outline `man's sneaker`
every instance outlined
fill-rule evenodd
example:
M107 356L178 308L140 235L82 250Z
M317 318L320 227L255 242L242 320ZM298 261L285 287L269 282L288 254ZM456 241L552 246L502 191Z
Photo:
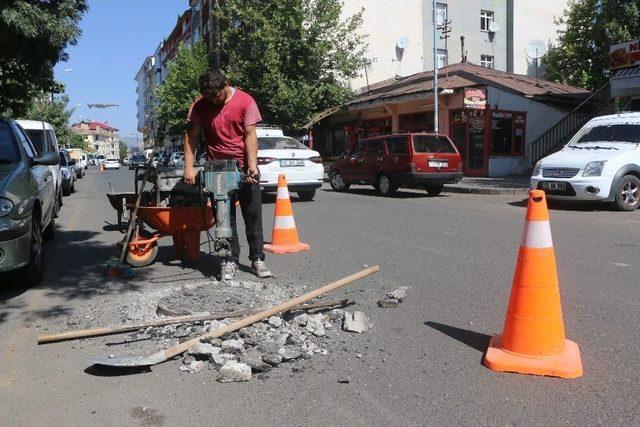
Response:
M262 278L271 277L271 273L264 262L264 261L257 259L259 260L254 260L251 265L251 272L257 276L257 277Z
M238 269L238 267L236 263L232 261L228 261L223 263L221 267L221 271L222 279L225 280L232 280L234 277Z

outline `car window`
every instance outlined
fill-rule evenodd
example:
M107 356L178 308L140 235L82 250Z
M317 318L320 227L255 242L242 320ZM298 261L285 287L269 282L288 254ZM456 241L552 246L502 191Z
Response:
M24 131L19 125L16 125L17 133L18 138L20 143L23 147L30 158L35 158L37 151L34 147Z
M264 137L258 138L259 150L275 149L309 149L305 145L292 138L288 137Z
M38 151L38 152L42 152L46 151L46 147L45 134L42 129L26 129L25 131L31 141Z
M456 153L455 149L446 137L435 135L414 135L413 138L414 151L420 153Z
M365 142L361 142L357 144L357 145L353 150L350 155L352 157L358 157L362 155L363 155L365 148L366 144Z
M370 141L367 145L367 156L377 156L384 153L383 141L381 140L372 140L374 141Z
M584 128L578 133L577 138L573 138L570 144L575 144L601 142L619 142L640 143L640 124L616 124L614 125L597 126L588 128Z
M4 121L0 120L0 163L13 163L19 161L20 155L15 138L10 125Z
M407 149L407 139L406 135L401 137L391 137L386 139L387 150L391 154L395 154L397 155L402 154L407 154L408 150Z
M57 140L55 134L53 130L48 130L46 131L47 137L47 151L49 151L53 152L57 151Z

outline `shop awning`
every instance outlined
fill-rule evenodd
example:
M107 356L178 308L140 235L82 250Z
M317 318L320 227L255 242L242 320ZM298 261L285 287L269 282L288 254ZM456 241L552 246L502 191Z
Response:
M341 109L342 109L342 106L337 106L322 111L314 115L307 124L304 125L304 129L310 129L313 125L317 123L323 119L335 113Z
M640 95L640 67L633 67L631 68L620 69L615 71L611 78L611 96L615 97L636 96Z

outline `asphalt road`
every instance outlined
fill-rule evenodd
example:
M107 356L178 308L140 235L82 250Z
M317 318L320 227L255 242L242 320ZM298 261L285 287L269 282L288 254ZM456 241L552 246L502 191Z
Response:
M135 375L99 375L85 371L92 356L119 352L116 337L36 346L36 336L43 332L121 322L118 306L140 294L150 294L188 281L209 280L210 266L198 271L170 260L172 250L163 242L157 263L126 284L104 277L102 265L112 254L120 233L114 229L115 214L105 198L108 178L119 191L132 187L132 172L121 170L99 174L93 171L77 184L77 193L65 199L55 241L46 246L46 277L35 289L3 288L0 293L0 425L160 425L211 424L223 425L522 424L639 424L640 418L639 268L640 212L621 213L589 206L575 209L560 207L551 211L551 224L556 251L567 337L579 343L585 376L571 380L497 373L480 364L490 335L502 329L525 210L520 198L511 196L449 195L429 199L419 192L401 192L395 198L381 198L364 186L342 195L323 188L312 203L294 202L295 219L302 239L313 247L309 253L266 257L276 279L316 287L360 270L364 264L381 266L381 272L336 294L352 297L374 323L372 332L346 336L329 354L296 363L297 369L274 369L268 379L232 384L218 384L213 373L183 374L172 361ZM407 285L407 300L397 309L381 309L375 304L386 292ZM271 233L273 199L265 200L264 234Z

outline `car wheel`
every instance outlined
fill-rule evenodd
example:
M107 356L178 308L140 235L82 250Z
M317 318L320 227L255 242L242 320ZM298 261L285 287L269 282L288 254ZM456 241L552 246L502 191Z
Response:
M62 195L65 196L69 196L71 193L71 186L70 184L66 186L63 186L62 191Z
M346 183L344 180L343 176L338 172L333 172L330 177L330 185L334 191L342 192L348 190L350 186L350 184Z
M637 209L640 204L640 179L632 175L626 175L621 180L616 191L615 198L615 203L618 210L625 211L632 211Z
M29 264L24 269L24 275L26 279L26 284L30 286L36 286L42 279L44 271L43 242L42 230L39 215L34 213L32 216L31 233L31 240Z
M73 193L75 193L75 182L73 182L70 187L70 194Z
M297 193L299 200L304 201L311 201L315 198L316 190L309 190L307 191L298 191Z
M425 185L424 188L426 191L429 197L434 197L440 195L443 190L444 185L442 184L438 184L434 185Z
M388 196L392 195L396 192L398 187L395 185L387 175L379 175L376 188L378 193L384 196Z
M55 220L52 218L50 222L46 228L44 230L43 234L43 238L46 240L53 240L55 237Z

